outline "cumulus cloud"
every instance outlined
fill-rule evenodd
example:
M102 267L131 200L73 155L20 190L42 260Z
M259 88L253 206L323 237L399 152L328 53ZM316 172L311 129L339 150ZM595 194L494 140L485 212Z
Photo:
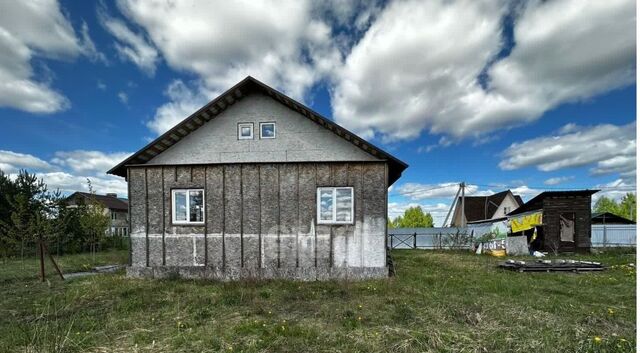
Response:
M290 0L286 1L243 2L211 1L176 2L165 1L149 2L134 0L121 0L118 4L119 9L130 22L143 30L151 45L157 49L169 67L176 70L194 74L200 82L193 85L193 96L206 96L205 101L213 98L210 94L222 92L248 75L254 76L296 98L302 98L313 84L335 69L341 60L341 53L333 44L331 26L314 14L315 9L311 1ZM167 104L167 108L161 107L150 125L155 132L159 132L166 127L162 120L179 121L187 115L167 117L168 112L184 113L178 107L191 106L192 96L183 96L189 101L172 100Z
M16 174L21 169L25 169L43 179L48 186L50 190L58 189L66 193L88 190L87 178L91 180L93 188L96 192L102 194L114 191L125 198L127 194L127 185L123 178L106 175L106 171L128 157L130 153L121 152L111 153L96 151L77 150L73 151L59 151L55 153L55 157L48 162L30 154L0 150L0 169L11 176Z
M449 198L453 198L456 194L459 188L459 183L455 182L449 182L445 183L433 184L411 183L406 183L398 187L394 192L395 194L406 197L415 201L426 199ZM479 193L479 188L475 185L466 185L465 191L468 195Z
M8 174L17 172L20 169L29 169L48 170L53 167L48 162L29 154L19 153L11 151L0 150L0 170Z
M592 201L594 203L601 197L607 197L612 198L618 201L628 193L636 194L637 188L635 181L628 181L620 178L610 182L594 186L594 189L599 189L599 192L593 196Z
M217 94L201 86L195 88L191 88L181 80L176 80L169 84L164 94L169 98L169 102L164 104L157 109L155 113L154 119L147 122L147 127L151 130L159 135L168 130L182 120L197 110L209 101L209 99Z
M431 214L434 221L434 226L440 226L444 220L445 216L451 206L443 203L429 204L425 204L412 202L408 203L394 202L390 202L388 205L388 217L392 219L401 215L404 214L405 210L411 207L419 206L425 212Z
M131 153L125 152L121 152L107 153L99 151L77 150L72 151L59 151L55 153L55 157L51 161L52 163L61 167L69 168L72 171L76 173L89 173L99 175L103 175L110 169L131 155Z
M381 12L360 41L353 48L336 76L336 86L332 96L333 112L338 122L370 138L379 132L386 140L413 139L425 130L435 133L446 133L459 138L470 136L480 137L487 132L510 127L537 119L546 111L563 103L584 99L635 82L635 2L631 0L615 0L606 2L569 0L527 2L523 7L510 10L506 2L489 2L465 0L421 2L417 0L391 3ZM511 13L515 18L513 39L515 46L502 57L497 56L504 46L502 18Z
M151 77L155 74L157 61L159 60L159 55L156 49L147 40L142 34L136 33L129 28L125 22L109 16L104 10L99 10L98 15L101 23L107 31L115 37L117 41L114 45L121 59L130 61Z
M550 186L554 185L558 185L572 180L575 178L572 176L566 176L562 177L553 177L546 180L544 182L545 185L550 185Z
M128 96L126 92L120 91L117 95L118 99L124 104L127 105L129 97Z
M604 124L587 127L583 127L572 124L563 128L556 135L540 137L513 144L504 151L499 167L504 170L512 170L532 166L542 171L553 171L565 168L592 166L591 173L595 175L613 174L617 173L625 177L631 178L635 176L636 164L636 128L635 123L620 126L609 124Z
M92 189L98 194L117 193L119 197L128 197L127 183L122 178L109 175L105 175L100 177L94 176L86 176L76 175L61 171L59 172L53 172L37 173L38 177L42 178L50 190L57 189L65 193L72 193L76 191L88 191L88 186L87 179L91 180Z
M31 65L32 59L36 57L63 60L68 60L84 54L91 59L99 60L104 57L98 52L89 36L88 28L84 22L81 31L82 38L78 38L68 19L63 13L58 2L54 0L43 0L36 3L21 1L0 1L0 106L10 107L33 113L52 113L66 109L69 105L68 99L51 87L48 82L38 81Z

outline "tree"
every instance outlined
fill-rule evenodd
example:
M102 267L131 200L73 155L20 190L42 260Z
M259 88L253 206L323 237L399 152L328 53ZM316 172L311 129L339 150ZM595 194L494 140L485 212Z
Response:
M428 228L433 227L433 219L430 213L425 213L420 206L416 206L407 208L403 215L397 217L389 223L389 227L396 228Z
M618 203L615 199L609 198L605 196L600 197L596 202L594 206L594 212L600 213L603 212L609 212L616 215L636 221L637 216L636 209L636 195L633 193L627 193Z
M80 223L82 228L89 238L90 242L90 248L95 261L95 257L96 247L98 243L105 234L110 224L110 219L104 205L96 200L95 193L92 188L91 181L87 178L89 193L90 195L83 207L80 219Z

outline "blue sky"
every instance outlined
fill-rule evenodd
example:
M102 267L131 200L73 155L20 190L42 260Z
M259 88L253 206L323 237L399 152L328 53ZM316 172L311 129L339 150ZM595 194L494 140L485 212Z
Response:
M603 188L602 195L618 197L636 188L636 68L635 1L627 0L604 2L561 0L544 2L498 1L488 2L466 1L327 2L322 4L302 1L227 3L188 1L175 4L137 0L98 3L48 0L38 7L0 2L0 111L0 169L11 174L22 168L38 173L52 186L67 192L84 188L88 176L99 192L127 192L123 179L105 175L105 171L245 76L253 76L303 102L407 162L411 166L390 191L390 212L393 217L410 205L420 204L441 220L456 190L455 184L465 180L471 194L480 195L512 188L526 199L545 189Z

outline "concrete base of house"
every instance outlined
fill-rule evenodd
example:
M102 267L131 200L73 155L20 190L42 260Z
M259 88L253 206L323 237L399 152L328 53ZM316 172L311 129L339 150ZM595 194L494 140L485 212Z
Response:
M150 267L136 266L129 266L126 270L127 276L131 278L172 278L203 279L223 281L229 281L247 279L286 279L302 281L347 280L383 279L389 277L389 267L342 267L322 268L318 267L302 268L245 268L224 268L205 266L154 266Z

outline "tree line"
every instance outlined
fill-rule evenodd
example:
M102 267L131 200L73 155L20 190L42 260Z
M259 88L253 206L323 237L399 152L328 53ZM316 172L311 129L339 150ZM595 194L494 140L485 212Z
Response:
M42 178L21 169L16 176L12 177L0 170L0 258L34 255L38 241L43 241L51 251L59 255L63 253L72 253L90 250L94 252L101 246L105 245L105 235L110 225L110 218L103 205L90 196L86 202L81 202L76 206L70 207L59 190L49 190ZM93 196L92 184L87 179L90 192Z

